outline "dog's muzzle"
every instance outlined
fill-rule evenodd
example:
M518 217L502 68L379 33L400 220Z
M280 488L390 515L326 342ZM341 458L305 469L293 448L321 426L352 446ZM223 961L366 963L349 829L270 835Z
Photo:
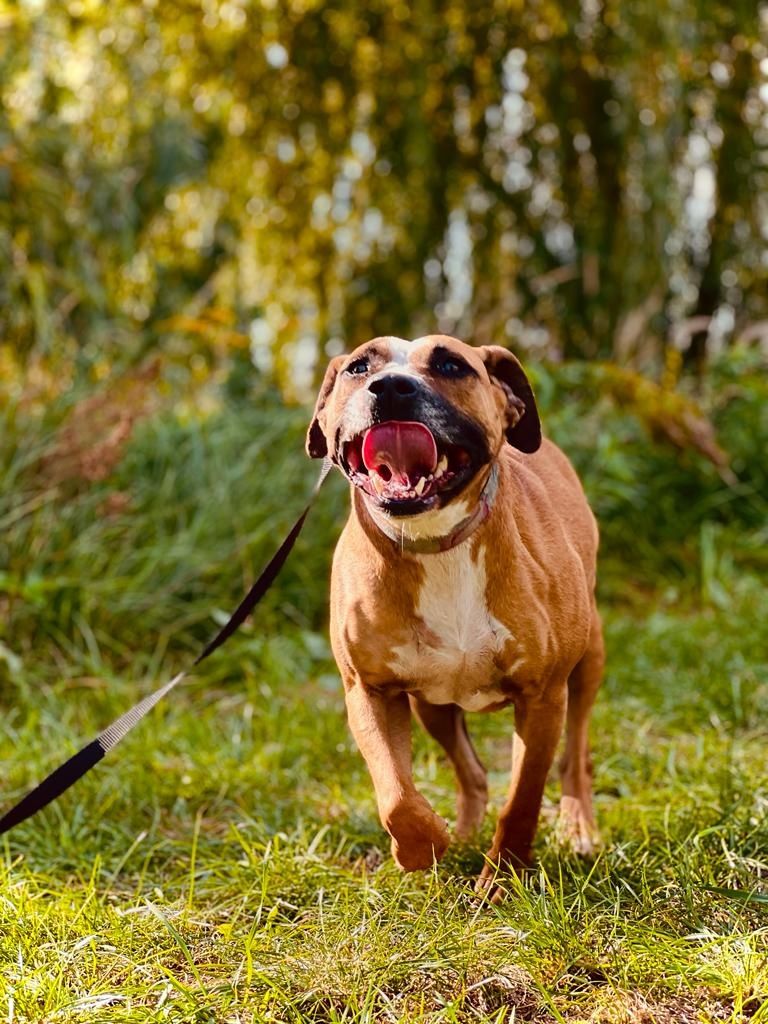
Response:
M339 445L339 461L348 478L378 507L392 515L408 516L440 507L457 495L481 467L491 459L482 429L414 375L387 372L372 378L357 402L367 402L367 415L361 416L359 405L354 420L365 423L363 429L358 428Z

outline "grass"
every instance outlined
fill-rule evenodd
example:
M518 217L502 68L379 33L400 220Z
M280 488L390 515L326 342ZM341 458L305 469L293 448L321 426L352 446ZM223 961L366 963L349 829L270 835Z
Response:
M363 764L347 733L340 683L330 656L324 625L328 557L346 499L338 481L329 484L282 579L260 614L99 767L53 807L0 841L0 1020L11 1022L495 1022L768 1022L768 661L765 594L759 529L737 535L728 523L705 518L687 543L632 562L621 556L619 519L609 522L604 563L608 672L594 720L596 806L606 844L594 863L578 862L558 850L551 825L558 793L554 778L548 790L533 873L523 883L508 877L509 898L497 909L476 905L471 877L481 868L484 845L455 847L432 873L401 876L391 862ZM41 481L35 453L49 445L56 418L5 424L4 463L0 688L4 725L0 739L3 807L179 665L206 639L267 556L309 489L313 470L300 455L304 413L284 412L265 398L258 410L226 408L206 420L161 413L145 421L104 482ZM498 807L507 782L511 729L509 713L470 719ZM435 746L417 734L414 754L422 790L446 818L452 817L453 781Z

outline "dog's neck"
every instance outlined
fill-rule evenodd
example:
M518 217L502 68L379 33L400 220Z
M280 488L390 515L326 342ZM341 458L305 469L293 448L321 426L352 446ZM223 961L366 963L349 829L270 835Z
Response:
M453 502L441 509L408 517L392 517L364 502L366 510L374 525L402 551L423 554L439 553L450 550L467 540L490 515L498 491L499 473L498 464L495 460L477 498L473 501L464 499Z

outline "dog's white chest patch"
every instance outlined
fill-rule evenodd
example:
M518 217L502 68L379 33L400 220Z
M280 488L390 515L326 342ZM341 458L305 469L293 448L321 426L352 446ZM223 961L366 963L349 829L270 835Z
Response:
M452 550L438 554L420 556L424 574L415 608L417 623L407 642L393 648L389 666L412 690L433 704L457 703L466 710L478 711L504 701L506 697L499 683L511 666L502 666L500 657L513 637L509 630L489 613L486 591L487 579L484 548L479 549L477 560L473 559L470 544L464 543Z

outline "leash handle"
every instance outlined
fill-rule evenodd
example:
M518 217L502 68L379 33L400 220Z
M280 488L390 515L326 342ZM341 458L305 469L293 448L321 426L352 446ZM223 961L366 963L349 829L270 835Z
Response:
M0 820L0 835L26 820L51 803L87 773L147 715L149 711L197 666L224 643L245 620L266 594L285 563L299 535L318 492L332 467L332 461L326 457L308 503L277 550L228 620L196 658L189 669L181 672L150 694L143 698L109 725L93 740L57 768L7 812Z

